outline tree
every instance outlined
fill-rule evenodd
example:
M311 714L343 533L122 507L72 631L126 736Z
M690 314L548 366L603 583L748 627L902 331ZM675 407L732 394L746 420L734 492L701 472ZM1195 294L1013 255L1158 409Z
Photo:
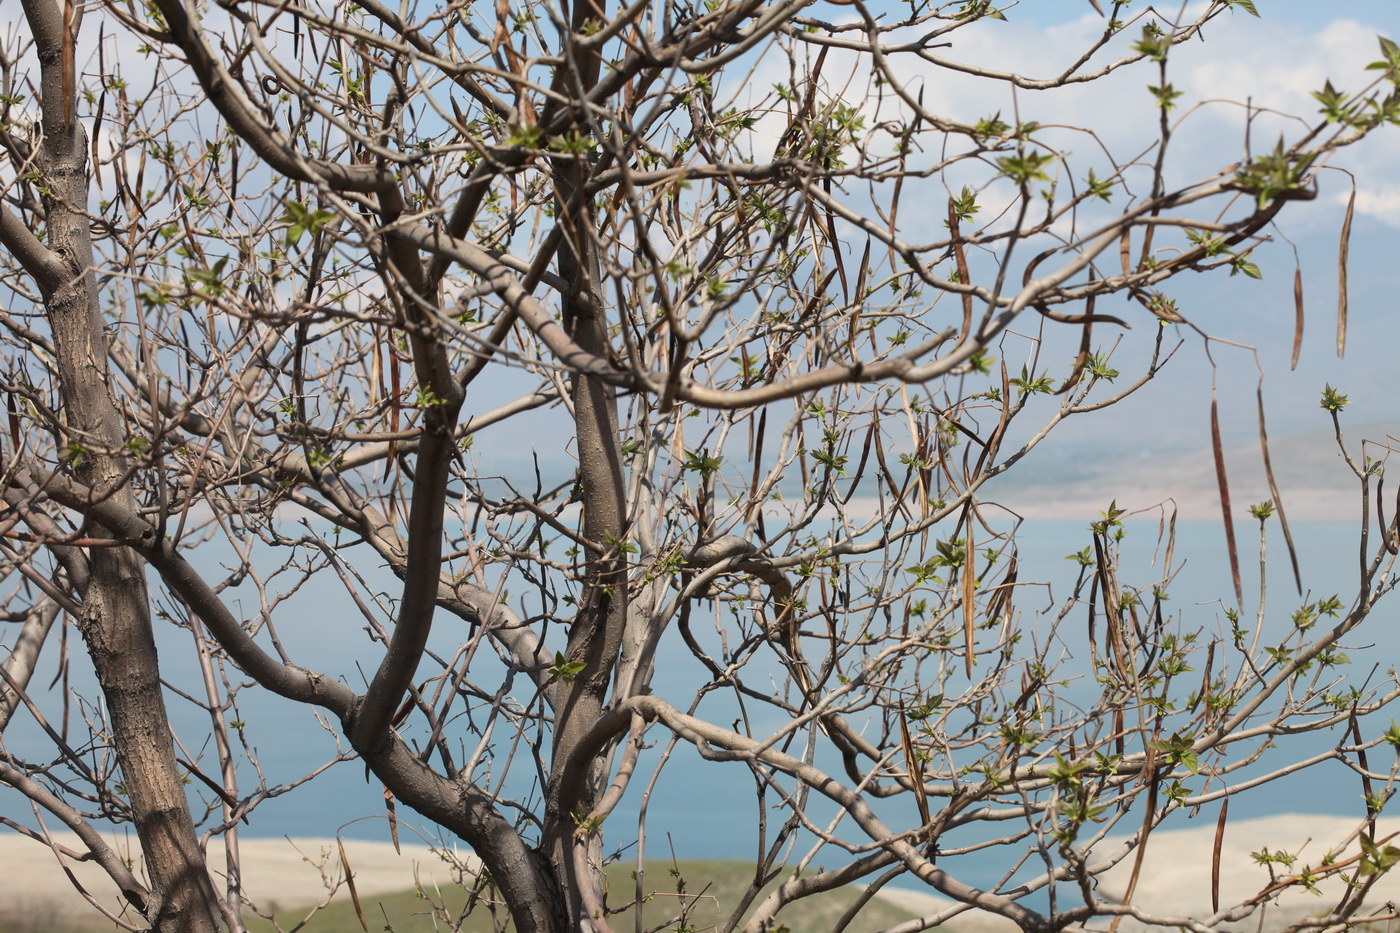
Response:
M1237 165L1188 181L1169 158L1181 121L1170 56L1221 17L1256 13L1250 0L1211 0L1190 20L1107 1L1101 38L1047 79L964 63L941 48L1005 15L985 0L903 6L785 2L387 6L378 2L96 4L23 0L24 34L0 59L7 186L1 211L8 432L4 477L8 617L20 625L5 665L0 727L24 705L54 740L49 763L0 753L0 779L80 834L144 926L163 931L242 929L236 870L222 892L210 883L189 800L206 799L213 832L229 838L269 788L248 785L243 727L229 718L239 689L265 690L321 710L393 799L465 841L484 863L478 893L503 903L517 931L607 930L632 897L603 889L604 848L640 841L606 820L632 782L645 741L693 744L714 768L751 771L759 805L784 814L762 840L745 929L767 929L788 903L837 886L913 875L949 897L1039 930L1143 912L1096 895L1092 873L1122 860L1169 812L1236 794L1261 740L1350 726L1356 737L1332 753L1374 781L1358 719L1392 701L1396 684L1341 685L1337 647L1391 587L1397 525L1383 517L1352 598L1308 602L1284 642L1266 647L1238 584L1221 626L1163 616L1169 565L1155 587L1133 590L1117 578L1118 507L1096 520L1072 595L1049 614L1018 609L1016 526L981 494L1065 419L1110 405L1148 383L1192 324L1166 291L1182 272L1259 273L1249 256L1290 202L1310 198L1333 155L1397 118L1400 52L1386 39L1370 87L1321 91L1322 117L1218 161ZM1032 123L1032 103L970 121L926 108L924 91L946 74L1028 91L1116 79L1147 80L1156 136L1144 153L1074 156L1093 131ZM355 599L377 664L358 685L283 649L283 596L308 586L340 586ZM62 618L75 624L101 689L83 743L68 738L67 694L32 681L42 646ZM976 890L937 846L954 826L1043 861L1015 891ZM176 755L160 665L201 670L217 769ZM1149 363L1120 377L1106 341L1132 321L1159 324ZM148 882L140 881L92 828L98 820L130 821L141 838ZM689 651L708 674L693 684L654 680L658 651ZM1043 328L1024 367L1000 361L1012 324ZM191 656L157 658L154 631L174 625L194 634ZM538 775L531 802L504 799L500 771ZM532 435L566 470L503 451ZM1258 909L1249 901L1194 920L1230 924ZM1065 684L1073 663L1097 683L1087 700ZM745 711L732 725L707 714L721 695ZM1355 922L1361 898L1349 894L1327 922ZM390 596L366 581L382 566L400 581ZM1079 656L1062 664L1046 647L1058 632ZM1112 852L1096 846L1114 826L1134 836ZM1369 464L1358 465L1363 493L1380 483ZM1195 773L1211 774L1215 790L1186 790ZM823 826L819 797L845 815ZM1088 617L1088 641L1064 628Z

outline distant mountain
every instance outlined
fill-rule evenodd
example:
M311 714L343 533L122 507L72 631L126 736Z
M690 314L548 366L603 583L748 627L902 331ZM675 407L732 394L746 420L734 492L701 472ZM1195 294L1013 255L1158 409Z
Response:
M984 488L984 496L1028 517L1081 518L1104 508L1111 500L1132 511L1170 500L1182 519L1213 519L1221 515L1217 475L1212 451L1207 447L1145 449L1135 456L1089 449L1057 450L1042 458L1035 450L1024 463ZM1360 513L1360 484L1343 458L1331 430L1315 430L1269 438L1269 452L1275 478L1289 518L1303 521L1348 518ZM1248 516L1248 506L1273 498L1267 482L1258 435L1223 447L1232 510L1237 520ZM1379 422L1347 427L1348 451L1359 466L1364 457L1383 464L1391 448L1400 449L1400 442L1389 438L1387 432L1400 433L1400 425ZM1386 494L1386 515L1395 509L1391 492L1400 487L1399 471Z

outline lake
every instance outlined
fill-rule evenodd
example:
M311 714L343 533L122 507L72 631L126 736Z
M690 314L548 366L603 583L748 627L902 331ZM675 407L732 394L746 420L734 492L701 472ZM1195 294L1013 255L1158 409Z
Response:
M704 762L685 745L679 746L648 803L647 857L666 857L672 847L681 858L753 858L755 781L742 764ZM241 831L246 836L330 836L383 840L388 836L381 788L357 761L334 765L310 787L264 802ZM238 714L271 782L288 780L326 762L336 752L335 739L307 710L259 690L241 694ZM1169 606L1183 629L1217 633L1225 630L1221 600L1234 601L1223 535L1219 522L1178 522L1175 561L1186 563L1172 586ZM1331 764L1297 774L1234 799L1230 810L1235 819L1288 812L1354 815L1363 813L1357 779L1344 768ZM346 607L322 592L303 591L278 611L296 623L283 625L283 639L292 656L312 658L349 678L367 657L345 633L347 625L359 631L359 617L345 622ZM1339 592L1346 603L1356 584L1358 564L1355 523L1311 522L1294 525L1305 587L1315 598ZM1028 520L1020 533L1021 581L1042 581L1062 599L1077 569L1065 556L1090 543L1086 522ZM1365 628L1346 645L1359 680L1375 664L1383 670L1396 662L1395 608L1384 602ZM1276 519L1270 520L1270 624L1282 632L1298 603ZM1157 522L1135 519L1124 544L1123 579L1146 584L1159 574L1149 566L1156 547ZM699 668L672 638L658 662L656 693L666 698L676 686L695 683ZM651 751L622 803L609 820L609 843L635 836L638 801L657 752ZM1252 615L1258 592L1258 523L1247 520L1238 525L1247 615ZM11 751L35 761L50 757L27 715L19 714L6 739ZM1003 865L994 853L960 861L958 871L968 882L987 883ZM1020 624L1031 631L1043 623L1036 613L1051 603L1028 588L1019 598ZM33 825L29 807L17 794L0 791L0 813ZM188 646L189 635L166 624L161 634L168 658ZM912 804L902 801L879 809L891 820L907 826L913 817ZM177 730L199 724L197 709L176 705ZM194 686L194 672L166 671L172 681L183 688ZM512 780L506 793L528 800L533 788ZM415 823L412 812L399 808L406 839ZM1373 766L1388 768L1388 758L1379 748L1373 756ZM1304 745L1315 750L1337 740L1308 738ZM208 764L213 746L188 750ZM439 635L462 623L444 616ZM49 670L37 677L47 684L55 652L48 651ZM438 839L435 828L423 826L423 839ZM77 655L73 666L79 682L84 659ZM660 745L665 739L659 728L650 734ZM1368 733L1389 723L1367 723ZM1204 817L1214 820L1214 803Z

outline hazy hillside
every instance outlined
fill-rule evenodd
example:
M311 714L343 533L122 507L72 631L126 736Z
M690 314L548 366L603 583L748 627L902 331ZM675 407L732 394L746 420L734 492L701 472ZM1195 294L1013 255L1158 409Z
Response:
M984 498L991 498L1026 516L1052 518L1091 517L1111 499L1132 510L1172 498L1182 518L1211 519L1220 517L1216 471L1210 447L1103 451L1059 446L1032 452L1023 467L985 487ZM1270 438L1270 455L1276 479L1291 520L1329 520L1356 515L1359 505L1358 484L1341 456L1333 432L1323 429ZM1248 505L1270 498L1257 433L1223 447L1235 517L1244 516ZM1365 456L1378 461L1386 456L1387 431L1397 431L1396 424L1371 423L1346 427L1351 456L1359 462L1365 440Z

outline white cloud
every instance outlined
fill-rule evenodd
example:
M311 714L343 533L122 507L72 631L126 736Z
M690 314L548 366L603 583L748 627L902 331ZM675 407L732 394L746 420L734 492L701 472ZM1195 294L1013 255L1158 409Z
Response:
M1378 57L1376 29L1349 17L1320 24L1235 14L1214 19L1198 38L1173 49L1166 78L1182 95L1172 116L1177 122L1167 161L1169 185L1187 185L1229 168L1247 155L1271 148L1280 135L1297 140L1320 118L1312 93L1330 79L1335 86L1355 93L1374 83L1378 74L1365 66ZM903 54L890 57L893 72L927 110L966 123L999 113L1006 122L1035 120L1048 128L1039 136L1069 154L1071 176L1079 180L1091 166L1102 176L1110 154L1120 165L1151 152L1158 138L1158 115L1147 87L1161 83L1155 66L1144 61L1100 80L1047 91L1017 90L1006 82L961 73ZM1102 34L1102 20L1092 15L1048 28L1029 22L983 21L952 34L953 47L932 51L942 59L1044 79L1061 73ZM1400 134L1389 126L1336 155L1330 163L1356 173L1359 190L1357 211L1400 227L1400 182L1390 180L1400 153ZM831 89L846 85L856 100L865 93L869 61L846 52L828 54L822 76ZM1141 32L1134 25L1108 43L1082 71L1094 71L1124 55ZM758 66L750 86L760 95L788 76L788 62L776 55ZM756 131L756 155L765 156L785 125L785 118L769 114ZM907 107L885 88L885 105L866 107L870 127ZM1345 200L1344 187L1327 179L1331 204ZM944 178L954 189L964 181L957 168ZM987 175L969 164L968 179ZM1150 177L1145 166L1130 179Z

